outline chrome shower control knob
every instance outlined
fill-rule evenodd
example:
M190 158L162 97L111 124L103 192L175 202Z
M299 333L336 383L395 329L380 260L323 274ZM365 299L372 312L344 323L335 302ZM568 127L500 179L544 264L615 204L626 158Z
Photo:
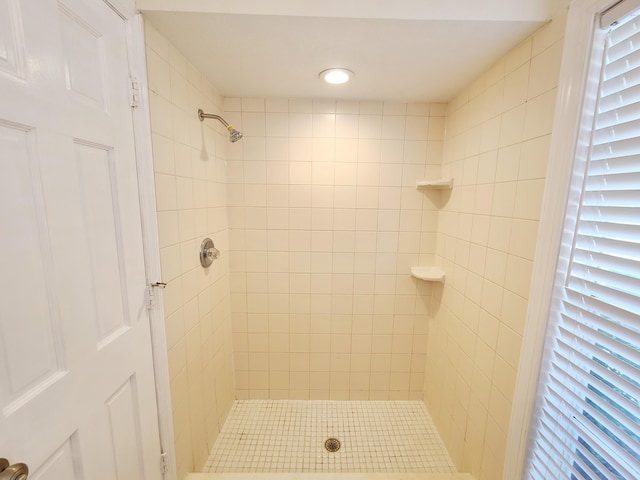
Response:
M220 256L220 252L214 245L213 241L209 238L205 238L201 244L200 251L200 261L201 265L205 268L209 267L213 262L216 259Z

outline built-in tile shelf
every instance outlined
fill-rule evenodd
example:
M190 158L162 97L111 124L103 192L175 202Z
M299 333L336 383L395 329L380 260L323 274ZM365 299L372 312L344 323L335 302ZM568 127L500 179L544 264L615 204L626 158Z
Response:
M443 179L429 180L422 180L417 182L416 189L432 189L436 190L447 189L451 189L453 185L453 178L441 178Z
M445 278L445 272L441 268L434 266L427 266L425 267L411 267L411 275L416 278L421 280L433 282L444 282Z

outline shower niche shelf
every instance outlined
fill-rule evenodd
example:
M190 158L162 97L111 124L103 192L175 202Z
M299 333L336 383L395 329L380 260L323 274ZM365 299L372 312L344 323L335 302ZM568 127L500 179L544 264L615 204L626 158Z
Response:
M428 180L421 180L417 182L416 187L418 189L425 189L438 190L451 189L453 186L453 178L440 178L442 179Z
M428 266L424 267L411 267L411 275L416 278L424 281L435 282L440 282L444 283L445 279L445 272L441 268L434 266Z

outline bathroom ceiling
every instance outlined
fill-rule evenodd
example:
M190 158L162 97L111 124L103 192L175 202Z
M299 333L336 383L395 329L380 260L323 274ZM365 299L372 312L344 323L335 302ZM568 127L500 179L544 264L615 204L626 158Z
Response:
M560 0L393 0L239 0L138 0L137 4L148 20L174 44L225 96L260 97L298 97L356 99L380 99L400 101L446 102L511 48L535 30L567 1ZM334 86L325 84L317 77L321 70L341 66L356 73L350 84Z

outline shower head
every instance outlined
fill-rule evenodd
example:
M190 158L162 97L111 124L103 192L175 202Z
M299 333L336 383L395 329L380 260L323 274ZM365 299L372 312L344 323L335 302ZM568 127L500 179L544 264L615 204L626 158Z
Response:
M230 134L230 140L233 144L234 143L240 140L243 136L243 134L230 126L226 128L229 130Z
M244 135L230 125L219 115L211 114L204 113L202 109L198 109L198 116L201 122L206 118L210 118L215 119L221 122L226 128L230 134L230 142L234 143L241 139Z

